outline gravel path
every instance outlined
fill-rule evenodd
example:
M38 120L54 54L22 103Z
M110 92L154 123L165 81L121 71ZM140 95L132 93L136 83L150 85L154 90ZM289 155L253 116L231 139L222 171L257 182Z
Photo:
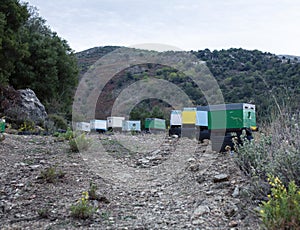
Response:
M138 135L134 136L122 134L108 135L89 135L93 141L89 150L79 153L70 153L68 141L60 142L57 138L46 136L21 136L5 134L6 138L0 144L0 223L1 229L129 229L259 229L259 222L254 212L255 207L245 199L248 183L235 165L231 156L227 154L218 154L211 151L209 143L199 144L194 140L186 139L166 138L164 134L152 135ZM85 220L77 219L71 216L70 206L76 203L83 191L88 191L90 182L98 186L97 195L103 199L90 200L90 204L98 209L91 218ZM51 181L46 181L41 175L49 168L53 168L57 176Z

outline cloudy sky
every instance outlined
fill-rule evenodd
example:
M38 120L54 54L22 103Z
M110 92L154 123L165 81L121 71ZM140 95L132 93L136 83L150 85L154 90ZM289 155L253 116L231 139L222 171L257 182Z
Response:
M300 56L300 1L296 0L151 0L41 0L23 0L38 8L41 17L47 20L47 24L63 38L67 40L72 49L80 51L97 46L112 45L130 46L143 43L159 43L177 47L184 50L198 50L207 48L212 49L243 48L251 50L256 49L277 54L287 54Z

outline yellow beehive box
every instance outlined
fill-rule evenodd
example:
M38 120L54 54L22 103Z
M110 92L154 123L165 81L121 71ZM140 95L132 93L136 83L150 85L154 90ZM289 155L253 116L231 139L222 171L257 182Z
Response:
M196 108L184 108L182 112L182 124L196 124Z

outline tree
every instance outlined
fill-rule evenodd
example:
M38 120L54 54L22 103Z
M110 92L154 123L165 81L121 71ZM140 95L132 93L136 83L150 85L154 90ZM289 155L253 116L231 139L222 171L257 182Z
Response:
M24 57L21 61L16 64L15 72L11 76L9 83L18 89L21 88L30 88L35 91L36 95L47 108L48 113L57 113L70 114L74 90L77 84L78 78L78 69L76 60L73 52L67 43L67 41L62 39L46 25L46 21L38 15L37 11L33 8L29 8L30 16L26 23L19 32L19 35L22 42L28 46L29 55Z
M29 55L26 44L22 43L20 40L19 31L28 19L29 15L26 4L21 5L18 0L1 0L0 5L0 84L3 85L7 84L11 75L14 73L16 63L21 60L25 57Z

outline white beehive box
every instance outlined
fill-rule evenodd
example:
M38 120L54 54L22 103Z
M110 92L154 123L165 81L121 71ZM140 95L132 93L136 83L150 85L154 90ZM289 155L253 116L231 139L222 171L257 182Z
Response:
M90 127L92 131L102 130L105 131L107 130L107 120L98 120L94 119L96 120L91 120L90 123Z
M107 117L107 128L122 128L122 123L124 119L125 121L125 117Z
M182 117L181 119L182 114L181 110L172 110L171 112L170 125L173 126L181 126L182 124Z
M141 130L141 121L125 120L123 120L122 127L122 131L136 131L140 132Z
M77 122L76 125L76 130L82 131L89 132L91 131L90 127L90 123L86 122Z

